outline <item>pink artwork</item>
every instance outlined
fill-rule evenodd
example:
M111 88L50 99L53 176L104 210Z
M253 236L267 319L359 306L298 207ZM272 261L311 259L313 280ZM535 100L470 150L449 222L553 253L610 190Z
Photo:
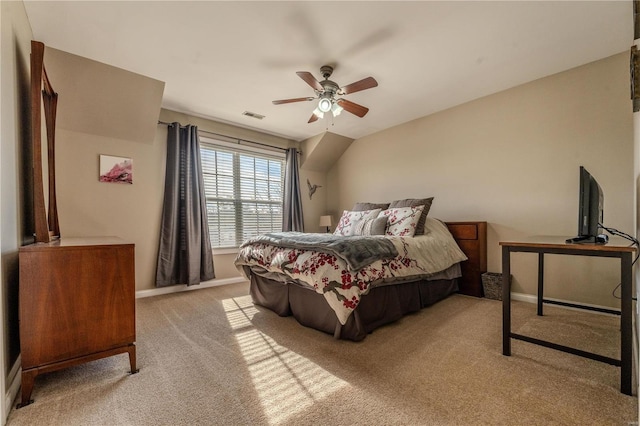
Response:
M104 155L100 155L100 171L99 182L123 183L128 184L133 184L132 163L132 159L128 158Z

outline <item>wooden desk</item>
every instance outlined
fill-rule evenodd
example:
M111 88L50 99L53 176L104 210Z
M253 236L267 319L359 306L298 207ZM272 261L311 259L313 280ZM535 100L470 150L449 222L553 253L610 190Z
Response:
M621 392L632 396L632 256L635 251L635 247L616 245L565 244L564 238L545 238L538 241L524 242L499 242L502 247L503 323L503 355L511 356L511 338L524 341L621 367L620 384ZM538 305L537 314L543 316L543 303L571 306L575 308L599 311L621 315L621 360L615 359L511 332L511 300L510 277L511 273L510 256L511 252L523 252L538 253ZM621 290L621 311L596 308L577 304L560 302L544 299L544 254L572 255L620 258Z

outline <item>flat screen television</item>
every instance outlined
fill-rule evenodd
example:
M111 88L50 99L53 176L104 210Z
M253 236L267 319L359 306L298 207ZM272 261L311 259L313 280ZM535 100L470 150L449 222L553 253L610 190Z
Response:
M607 235L599 234L599 230L603 223L604 197L603 191L597 182L589 172L582 166L580 166L579 200L578 207L578 236L566 240L567 243L578 244L606 244L608 240Z

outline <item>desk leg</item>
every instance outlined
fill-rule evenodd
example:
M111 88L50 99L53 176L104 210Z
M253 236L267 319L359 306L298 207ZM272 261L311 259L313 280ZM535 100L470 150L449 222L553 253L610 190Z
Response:
M502 291L503 319L503 355L507 356L511 356L511 317L510 282L511 284L510 275L510 249L504 245L502 248Z
M621 380L621 392L628 395L632 395L632 300L632 253L627 252L622 254L621 261Z
M543 316L543 311L544 277L544 253L538 253L538 286L537 309L537 316Z

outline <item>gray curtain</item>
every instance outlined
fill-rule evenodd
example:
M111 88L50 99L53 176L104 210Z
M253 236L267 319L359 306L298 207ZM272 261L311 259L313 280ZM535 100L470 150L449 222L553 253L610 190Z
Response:
M189 125L181 127L179 123L172 123L168 127L166 172L165 181L165 190L156 276L156 286L161 287L178 284L194 285L215 277L207 220L206 203L201 164L197 127Z
M298 154L296 148L290 148L286 150L286 159L284 185L284 195L283 218L282 231L295 231L304 232L304 225L301 192L299 181L298 164Z

